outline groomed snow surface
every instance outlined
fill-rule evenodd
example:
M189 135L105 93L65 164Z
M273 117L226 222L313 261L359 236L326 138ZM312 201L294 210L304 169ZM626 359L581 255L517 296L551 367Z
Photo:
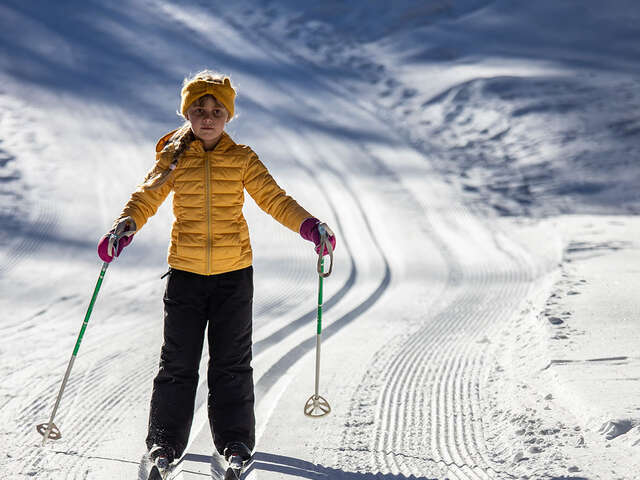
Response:
M132 479L140 477L150 395L161 346L163 280L172 214L169 199L108 270L56 419L63 437L43 448L35 424L47 422L100 270L95 247L153 161L155 140L180 124L175 114L182 77L206 67L229 73L238 88L237 117L226 129L237 142L251 145L285 189L338 233L334 272L326 282L320 391L334 410L321 420L304 417L303 406L314 390L316 261L312 246L268 217L247 197L246 211L255 252L254 371L258 436L255 458L245 478L480 480L498 479L633 480L640 471L640 301L638 297L640 254L640 120L640 6L637 2L472 0L321 2L306 6L290 0L232 2L144 0L116 2L8 2L0 4L0 374L0 479ZM218 478L222 460L214 453L206 413L205 360L189 447L173 479Z

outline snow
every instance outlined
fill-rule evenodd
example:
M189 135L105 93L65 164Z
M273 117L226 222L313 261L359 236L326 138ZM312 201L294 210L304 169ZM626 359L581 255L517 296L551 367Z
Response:
M638 225L636 217L570 215L547 220L543 225L561 236L565 248L561 266L523 306L522 315L509 324L503 334L503 340L515 338L498 357L490 379L492 386L488 389L491 414L487 429L498 447L494 457L500 462L517 461L513 472L535 476L552 475L561 476L566 469L574 467L588 478L633 478L639 467L634 451L639 443L638 389L634 387L637 358L632 354L637 332L635 321L640 305L632 291L637 271L638 243L629 240L636 237ZM515 427L510 431L490 426L494 423L510 423ZM544 458L533 470L530 460L532 456Z
M302 408L314 390L316 259L309 244L270 219L247 197L246 211L255 257L254 370L258 443L248 478L447 479L635 479L640 468L636 454L640 444L640 362L635 347L640 334L638 288L640 186L638 109L640 105L640 9L635 1L530 2L498 0L327 2L312 4L280 0L225 3L197 1L129 0L114 5L98 2L33 3L3 2L0 59L0 293L0 479L135 478L144 449L149 399L161 341L163 288L172 209L168 200L108 270L56 420L64 437L43 447L34 425L47 421L101 267L94 248L152 162L155 141L180 123L176 113L182 77L206 67L229 73L238 88L237 116L227 129L233 139L253 146L279 183L305 207L330 225L338 235L334 272L326 282L320 390L333 409L327 418L307 419ZM206 413L206 384L199 385L191 440L175 478L184 480L216 476L222 464L213 449Z

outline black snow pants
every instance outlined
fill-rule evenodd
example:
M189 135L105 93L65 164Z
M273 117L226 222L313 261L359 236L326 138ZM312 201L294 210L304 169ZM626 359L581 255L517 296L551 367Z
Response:
M221 455L226 444L233 441L242 441L251 451L255 445L254 391L251 362L252 356L252 322L253 270L251 266L240 270L208 276L172 269L169 276L164 297L164 337L158 374L154 380L150 411L149 428L146 443L148 449L155 444L172 447L177 457L181 456L186 447L194 414L195 399L199 376L198 372L207 324L209 353L208 372L208 414L215 447Z

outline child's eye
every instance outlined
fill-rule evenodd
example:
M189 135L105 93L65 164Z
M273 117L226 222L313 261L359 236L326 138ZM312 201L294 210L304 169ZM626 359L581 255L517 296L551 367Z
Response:
M222 111L221 109L217 109L213 111L213 115L218 118L222 116Z

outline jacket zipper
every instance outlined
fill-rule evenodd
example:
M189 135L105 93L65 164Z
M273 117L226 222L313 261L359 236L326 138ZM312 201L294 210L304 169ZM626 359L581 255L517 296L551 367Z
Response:
M206 274L209 275L211 271L211 227L210 204L210 176L209 159L207 154L205 153L206 156L205 161L205 201L206 205L207 225L206 259Z

